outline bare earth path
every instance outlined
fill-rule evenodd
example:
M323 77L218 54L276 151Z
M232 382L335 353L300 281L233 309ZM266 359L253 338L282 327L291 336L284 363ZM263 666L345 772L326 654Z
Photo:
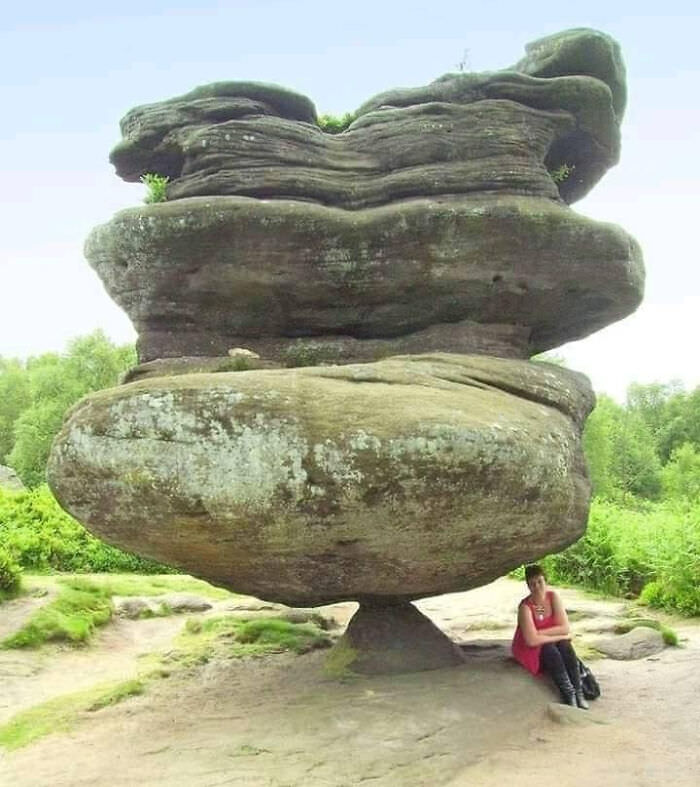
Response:
M376 787L500 786L512 782L524 787L544 784L637 787L673 784L682 787L700 785L698 738L700 727L700 626L689 623L674 626L686 641L683 648L667 649L656 656L634 662L597 661L592 664L605 692L579 726L565 726L547 717L552 691L502 656L522 590L519 584L503 579L479 590L424 600L418 605L458 641L493 640L494 647L468 648L469 663L455 669L388 677L364 678L341 682L323 677L323 652L298 657L285 654L261 659L214 661L176 677L151 684L146 694L90 715L70 733L51 735L21 750L0 753L0 785L61 787L141 785L273 787L365 785ZM14 677L0 674L0 712L5 716L44 698L117 675L126 677L136 664L138 653L165 648L183 623L182 617L117 623L107 629L90 651L54 651L49 659ZM621 603L591 601L572 591L564 592L567 607L587 610L588 617L575 628L592 628L621 613ZM349 604L330 610L342 622L353 609ZM11 657L29 665L25 653Z

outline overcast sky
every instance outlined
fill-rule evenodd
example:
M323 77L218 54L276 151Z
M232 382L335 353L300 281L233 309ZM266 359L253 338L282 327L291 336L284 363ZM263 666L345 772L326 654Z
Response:
M594 218L619 223L641 242L647 266L646 301L635 315L590 337L557 350L571 366L588 374L597 390L622 399L629 382L682 380L688 388L700 384L700 364L696 347L700 329L700 271L698 250L700 150L700 17L691 2L511 2L384 2L360 0L345 4L314 0L198 1L65 2L11 3L3 12L0 53L2 87L0 153L3 170L0 245L0 355L21 357L64 348L67 340L100 327L116 342L130 342L136 337L127 317L112 303L82 255L83 241L93 225L107 221L116 210L141 202L144 188L119 181L106 157L119 138L118 120L130 107L171 97L206 82L247 79L278 83L310 96L320 113L342 114L387 88L426 84L464 60L475 71L500 69L518 61L527 42L565 28L585 26L607 31L621 43L628 70L629 103L623 127L622 160L575 209Z

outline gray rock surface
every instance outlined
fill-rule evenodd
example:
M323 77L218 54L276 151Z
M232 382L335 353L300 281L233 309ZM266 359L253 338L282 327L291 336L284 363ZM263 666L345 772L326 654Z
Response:
M465 659L461 649L449 639L436 625L409 603L378 603L374 601L362 603L348 625L346 631L330 653L327 662L330 674L386 674L444 668L463 664Z
M518 563L564 547L580 537L587 516L589 487L579 441L581 426L593 400L584 377L549 364L445 355L394 358L375 364L183 376L142 381L94 394L76 406L55 443L49 466L49 482L61 504L94 532L119 545L146 554L237 591L288 604L307 605L370 596L412 598L475 587L502 574Z
M152 598L134 597L130 597L120 598L118 597L114 599L114 610L116 615L132 620L141 618L154 616L159 612L161 607L160 602Z
M605 34L580 28L533 42L522 61L507 71L448 74L427 86L386 91L363 104L349 128L338 135L323 132L310 100L279 87L245 82L215 83L176 98L132 110L122 121L123 140L111 154L119 175L130 181L153 172L169 177L166 203L125 210L91 234L85 253L115 301L128 313L138 332L140 361L189 356L226 356L231 346L247 347L267 360L283 363L311 340L316 362L372 361L391 354L448 351L523 358L582 337L630 314L640 303L643 285L642 253L622 229L585 219L566 206L586 193L619 157L619 125L625 102L624 67L617 44Z
M660 652L665 648L663 637L659 631L652 628L639 626L633 629L625 634L613 637L606 637L596 640L591 644L599 651L610 658L618 660L628 660L641 659Z
M373 210L351 212L294 201L266 201L221 196L189 199L125 210L90 235L85 252L113 299L129 314L138 332L140 360L184 356L227 356L230 347L242 346L284 364L309 345L317 360L336 362L371 360L391 354L442 350L522 358L584 336L631 313L639 303L644 280L640 249L621 228L587 219L553 200L520 196L408 201Z
M481 74L468 73L448 74L424 87L387 91L363 104L348 131L330 136L315 125L315 111L309 100L278 87L241 82L219 83L203 87L181 97L133 109L122 121L123 140L110 156L122 178L133 181L149 171L169 176L168 198L218 194L311 200L344 208L359 209L411 197L493 191L555 197L558 189L546 172L565 162L575 170L562 190L569 201L582 197L619 156L619 121L624 105L624 68L616 42L597 31L574 30L530 44L525 58L511 70Z
M14 469L8 466L0 465L0 488L3 489L13 491L21 491L26 488Z

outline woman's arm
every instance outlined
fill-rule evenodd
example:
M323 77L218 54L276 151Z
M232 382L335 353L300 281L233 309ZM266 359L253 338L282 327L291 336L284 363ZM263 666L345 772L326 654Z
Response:
M534 647L566 639L570 639L568 632L564 633L557 633L549 629L538 631L535 626L530 609L527 604L521 603L518 612L518 623L523 634L526 644L530 647Z
M567 614L563 604L558 594L551 590L551 600L554 622L553 626L549 627L544 631L548 634L557 635L570 635L570 626Z

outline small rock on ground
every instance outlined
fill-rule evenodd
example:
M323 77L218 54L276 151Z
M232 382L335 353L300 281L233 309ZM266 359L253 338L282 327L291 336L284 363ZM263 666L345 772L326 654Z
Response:
M654 629L646 627L636 627L625 634L613 637L602 638L593 642L593 647L611 659L620 660L632 660L645 658L660 652L666 647L661 633Z

